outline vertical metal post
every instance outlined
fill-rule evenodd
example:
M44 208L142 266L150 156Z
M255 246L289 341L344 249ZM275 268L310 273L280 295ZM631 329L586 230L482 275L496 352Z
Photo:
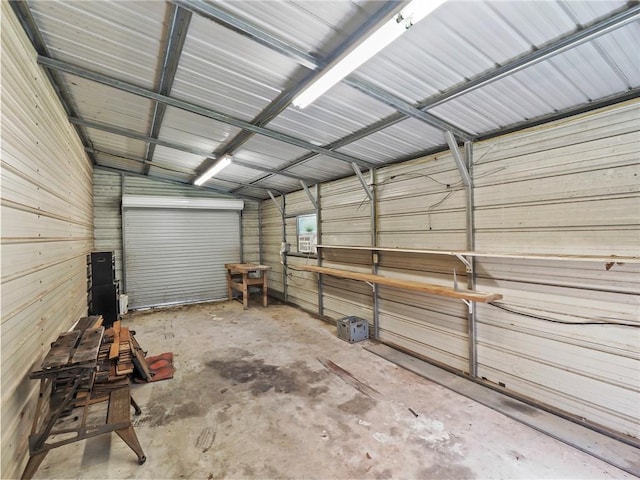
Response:
M378 246L377 235L378 231L377 226L377 203L376 170L372 168L370 171L371 195L371 243L372 247ZM379 285L375 282L372 287L373 293L373 338L379 338ZM372 255L372 273L377 275L379 268L379 252L373 250Z
M258 256L259 264L262 265L263 263L263 227L262 223L263 207L263 201L259 202L258 213Z
M315 187L316 209L317 237L317 244L322 245L322 227L321 204L321 198L320 196L321 192L320 185L316 183ZM318 304L318 313L321 317L324 315L323 296L323 274L317 274ZM317 249L317 262L318 266L322 266L322 249Z
M283 256L283 267L282 276L283 288L284 302L287 303L288 301L288 295L287 278L288 280L287 271L287 257L286 252ZM285 216L286 212L286 203L285 196L282 192L281 196L282 200L281 214L282 228L282 242L286 242L287 238L286 227L286 220Z
M122 199L125 194L126 182L126 176L122 173L120 174L121 192L121 203L120 207L121 225L121 234L120 238L122 257L120 260L121 262L122 274L122 291L119 293L126 293L127 291L126 273L125 250L125 220L124 209L122 205Z
M244 217L243 212L241 209L238 214L239 214L239 222L240 244L240 263L244 263L244 251L243 230L243 223Z
M467 248L470 252L475 250L475 232L474 209L474 193L473 170L473 142L465 142L464 147L465 161L469 175L469 183L466 187L467 198L466 213L466 226ZM476 302L470 301L468 311L468 341L469 375L472 377L477 377L477 331ZM476 287L475 256L468 258L470 265L469 271L467 274L467 288L474 291Z

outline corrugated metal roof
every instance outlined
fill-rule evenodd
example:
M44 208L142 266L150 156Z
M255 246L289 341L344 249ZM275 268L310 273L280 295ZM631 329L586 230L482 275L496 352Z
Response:
M189 153L173 149L158 145L156 146L153 158L153 165L158 165L184 171L192 174L193 175L198 167L206 158L202 156Z
M168 3L155 1L120 2L116 1L72 1L30 0L29 3L36 21L53 57L84 65L96 71L138 84L148 88L154 88L162 44L162 33L165 27Z
M86 128L87 135L91 140L91 147L98 151L103 151L115 154L132 156L137 157L144 157L148 145L144 142L128 138L113 134L96 129Z
M280 168L288 162L308 153L308 151L298 147L290 145L259 135L255 135L242 146L241 148L234 152L234 157L239 160L250 162L264 167L273 168Z
M442 132L426 124L415 119L408 119L368 136L339 149L339 151L346 153L377 163L386 163L398 158L408 156L413 153L431 149L443 143L444 139Z
M320 155L297 165L286 169L288 173L314 178L320 181L325 181L331 179L345 176L353 173L352 167L348 164L326 156Z
M265 3L260 1L246 2L223 0L225 1L214 2L238 17L248 21L265 31L304 51L311 53L319 57L323 57L327 55L352 32L355 27L365 22L380 6L380 2L374 1L329 1L325 0L303 1L292 1L270 0L266 9Z
M110 155L102 154L95 155L97 161L100 166L113 168L129 172L138 173L142 173L143 165L141 162L138 162L124 158Z
M239 133L240 129L231 126L208 118L206 117L172 107L167 107L160 131L159 138L164 140L171 141L186 146L212 152L222 143Z
M291 106L268 125L274 129L297 136L318 145L327 144L360 129L382 117L392 114L395 110L344 84L338 84L315 102L304 109Z
M239 193L266 191L240 185L257 181L282 191L300 189L297 179L271 175L263 169L281 170L307 179L327 180L351 174L351 159L381 165L447 147L441 128L458 128L474 136L493 134L603 100L632 95L640 88L640 58L636 52L640 35L640 7L624 0L571 2L560 1L449 1L355 71L351 77L361 88L339 83L303 111L288 105L302 79L313 74L309 64L325 62L347 38L356 39L385 4L374 0L236 2L230 0L210 2L213 9L205 12L182 0L175 2L54 2L35 0L27 4L52 58L109 76L105 85L92 80L91 72L84 72L85 77L63 73L60 78L81 120L100 122L105 130L127 129L146 137L158 133L159 140L174 143L176 148L156 145L148 175L191 182L208 154L233 153L238 162L207 184ZM90 148L142 160L147 152L146 143L92 128L85 128ZM168 106L159 129L152 130L155 102L146 98L158 89L167 44L174 46L167 58L178 58L174 79L169 61L164 80L173 86L168 96L188 102L184 109ZM596 21L603 26L611 17L625 12L636 15L580 43L522 67L521 61L589 30ZM502 76L449 97L447 93L471 84L477 79L507 67L514 67ZM172 33L174 11L189 21L183 44ZM115 168L141 170L139 163L98 155L98 162L106 161ZM119 80L147 89L141 96L123 92ZM416 119L419 102L433 106L425 111L435 118ZM317 148L334 149L350 157L332 158ZM194 113L203 106L216 120ZM434 120L447 122L452 126L433 127ZM315 151L310 160L294 163ZM241 122L257 122L251 128Z
M249 121L260 112L274 98L282 91L289 77L298 67L297 63L258 44L243 36L198 16L193 16L174 82L172 93L176 98L185 99Z
M62 75L66 88L82 119L95 121L131 130L144 134L148 132L152 114L153 102L144 98L83 79L73 75L66 74Z

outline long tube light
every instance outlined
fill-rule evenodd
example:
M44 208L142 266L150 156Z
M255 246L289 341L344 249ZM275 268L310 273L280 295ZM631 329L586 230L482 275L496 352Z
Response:
M391 43L401 35L440 6L446 0L413 0L396 15L385 23L348 54L325 72L314 82L293 99L292 104L297 107L304 108L313 102L349 74Z
M229 165L232 161L232 157L228 155L224 155L223 157L210 168L194 181L194 185L199 186L203 184L214 176Z

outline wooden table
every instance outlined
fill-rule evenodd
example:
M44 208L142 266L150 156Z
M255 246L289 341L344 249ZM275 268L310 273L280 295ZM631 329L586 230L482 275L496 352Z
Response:
M114 377L108 382L102 383L96 382L96 377L102 375L99 358L105 357L108 365L110 346L103 344L104 327L99 327L61 333L52 345L39 370L32 372L30 378L40 380L40 390L29 443L30 457L22 475L22 479L31 479L50 449L114 431L137 455L138 463L142 464L146 459L131 423L130 410L132 405L139 415L140 410L131 397L128 376Z
M224 265L227 271L228 297L231 301L233 294L233 289L242 292L244 309L248 309L248 299L249 295L248 288L250 286L258 285L262 286L263 306L267 307L267 296L268 292L267 285L267 275L266 271L270 270L271 266L260 265L248 263L233 263ZM249 274L258 272L260 277L250 277Z

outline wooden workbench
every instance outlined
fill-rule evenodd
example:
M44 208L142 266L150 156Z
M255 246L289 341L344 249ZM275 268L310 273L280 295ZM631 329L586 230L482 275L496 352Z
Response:
M109 358L110 345L103 342L104 327L96 327L62 333L52 345L39 370L32 372L30 378L40 380L40 389L29 442L30 457L22 475L22 479L30 479L51 449L99 435L114 432L136 453L140 465L146 460L131 422L130 409L132 405L139 415L140 410L130 395L128 376L109 376L110 365ZM95 378L106 375L107 382L99 383Z
M248 309L249 286L262 286L263 307L266 307L268 303L267 298L268 293L267 282L267 275L266 271L270 270L271 266L260 265L248 263L233 263L224 265L227 271L228 297L231 301L233 294L233 289L242 292L244 309ZM260 277L250 277L249 275L258 272Z

